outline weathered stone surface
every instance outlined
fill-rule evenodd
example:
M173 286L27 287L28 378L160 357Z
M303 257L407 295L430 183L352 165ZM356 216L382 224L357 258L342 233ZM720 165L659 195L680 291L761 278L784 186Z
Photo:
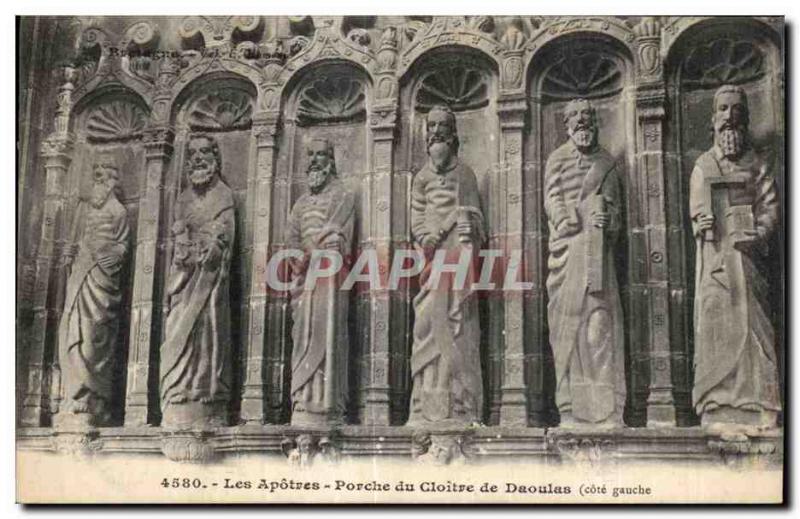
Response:
M545 208L550 230L547 288L549 297L548 312L551 345L553 349L556 372L556 401L562 427L601 424L612 426L621 424L625 399L623 318L613 254L614 241L621 229L621 211L622 201L615 159L598 144L598 128L595 111L589 100L571 100L566 106L564 116L569 140L548 157L545 173Z
M781 463L784 362L784 124L783 19L771 17L470 16L126 17L22 18L20 22L17 372L18 446L89 454L131 452L204 462L244 453L283 454L305 467L324 459L373 456L480 464L500 459L551 462L687 458L746 466L752 459ZM106 280L103 313L120 332L103 341L113 370L98 370L108 418L91 405L85 420L54 428L81 395L63 391L86 383L60 354L69 349L59 327L76 316L70 294L88 289L68 268L77 203L91 188L86 174L102 156L119 170L120 198L129 231L120 277ZM380 282L388 282L394 258L416 246L501 251L487 287L462 295L461 315L448 316L444 303L455 291L420 291L419 275L394 287L358 281L349 291L317 292L324 309L303 317L303 296L270 286L270 259L299 242L305 254L319 248L319 230L337 220L335 214L309 221L315 199L321 208L347 206L334 248L343 253L375 252ZM552 184L607 159L614 163L615 188L586 198L579 222L588 255L568 249L576 271L564 272L563 285L580 289L574 302L601 301L608 312L596 330L586 307L567 325L558 290L548 290L547 280L561 275L549 261L564 224L552 206ZM705 203L708 150L717 148L708 122L720 119L713 93L727 83L743 90L748 104L747 151L719 159L725 167L748 178L739 184L711 184L712 199L736 196L712 211L714 236L706 236L695 208ZM570 138L563 120L571 99L588 99L598 126L596 154L569 156L558 176L549 167ZM602 368L592 389L563 398L565 366L587 358L559 345L560 331L610 338L581 369ZM338 176L317 193L307 172L308 154L321 139L332 145ZM469 177L470 188L459 189L455 224L427 212L454 193L447 175ZM722 256L735 263L737 291L718 287L704 265ZM583 428L555 428L567 402L592 424ZM197 193L192 162L211 164L213 189ZM727 420L747 427L695 428L713 421L712 400ZM514 262L522 289L504 290L503 276ZM458 151L442 143L430 154L429 138L458 135ZM337 358L319 354L303 374L302 352L332 350ZM306 396L322 405L315 415L297 407ZM745 399L755 404L735 417L726 411ZM440 243L423 227L449 225ZM433 170L456 157L456 168L443 176ZM441 193L416 192L444 179ZM731 242L728 223L747 229ZM275 270L280 280L290 279L288 262ZM446 333L448 319L461 324L459 334ZM723 137L722 147L735 147L736 137ZM334 158L326 145L320 161ZM423 359L425 337L433 346ZM743 353L719 352L720 344ZM446 357L459 363L443 370Z
M231 372L229 286L228 278L235 235L234 204L231 190L221 178L222 163L218 144L213 137L198 134L189 140L187 151L188 185L177 198L172 229L174 248L167 290L168 299L164 341L160 351L160 392L162 411L162 426L166 428L209 428L228 424L227 408L231 395Z
M770 298L766 278L769 267L770 240L780 222L776 185L769 164L753 150L749 130L751 114L744 89L726 84L716 91L713 101L714 144L711 149L698 158L690 182L690 216L697 244L695 302L695 374L693 402L703 425L715 430L748 432L776 428L780 403L775 331L770 319Z
M299 251L301 256L289 258L294 285L291 290L293 352L291 380L291 424L296 425L318 425L342 423L346 414L347 376L349 335L347 325L349 292L341 289L344 276L337 274L321 280L316 277L318 272L329 269L335 257L341 263L351 255L355 210L355 197L338 178L333 147L329 141L315 140L309 144L307 173L309 192L298 199L289 217L286 241L290 250ZM312 456L310 439L297 440L297 455L303 458ZM298 463L310 463L310 459Z

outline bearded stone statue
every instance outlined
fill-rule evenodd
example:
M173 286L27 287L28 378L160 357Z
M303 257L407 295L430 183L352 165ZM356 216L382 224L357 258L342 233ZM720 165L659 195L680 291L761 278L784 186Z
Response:
M459 143L455 115L447 106L436 106L431 109L426 120L428 162L413 178L411 200L411 225L414 244L427 261L420 278L420 290L413 300L415 315L411 361L412 389L408 426L472 424L482 420L483 386L480 362L480 327L477 295L472 287L476 277L472 271L466 273L462 287L456 282L457 276L438 276L433 262L437 254L445 257L447 263L457 263L464 252L474 260L486 238L477 181L473 170L458 158Z
M222 163L218 145L212 137L204 135L191 136L187 149L188 186L177 197L173 226L174 250L168 285L168 301L165 339L161 347L160 370L160 390L162 414L162 426L171 428L223 426L227 424L227 409L231 388L229 272L235 229L233 193L220 176Z
M769 239L778 226L779 208L776 188L768 163L753 150L748 134L749 112L747 97L742 87L721 86L714 95L712 120L714 140L711 148L697 159L690 181L690 215L697 247L694 319L695 333L695 376L693 392L694 406L704 426L715 432L752 433L775 427L780 404L775 331L770 319L768 285L765 275L768 269Z
M622 426L625 395L623 319L612 246L621 225L619 180L615 161L609 153L598 144L598 129L595 110L589 101L577 98L566 105L564 117L569 140L553 152L548 159L545 172L545 210L549 226L548 289L548 321L556 371L556 404L559 410L561 426Z
M345 257L351 253L355 212L355 197L337 176L333 144L326 140L319 139L311 141L308 150L307 180L309 192L300 197L292 208L287 231L287 243L290 248L302 252L302 259L293 258L290 262L294 284L291 295L293 352L292 357L291 404L293 425L317 425L341 423L344 419L347 388L347 356L349 344L347 322L349 292L340 289L339 281L341 276L322 278L306 285L309 268L323 268L315 259L315 252L327 252Z
M66 294L59 330L58 356L64 399L55 420L56 424L71 424L95 426L109 425L114 366L122 296L121 274L130 249L127 211L118 198L119 170L112 158L102 156L94 165L92 194L89 202L79 204L74 226L76 243L70 245L66 255L68 275Z

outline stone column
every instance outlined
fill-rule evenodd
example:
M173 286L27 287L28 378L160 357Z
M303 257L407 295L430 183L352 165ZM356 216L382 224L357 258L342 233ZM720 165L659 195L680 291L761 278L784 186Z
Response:
M278 131L278 113L268 113L262 112L254 117L252 132L256 145L255 167L251 167L248 182L248 191L254 194L249 218L252 231L252 254L250 264L250 285L246 296L249 303L249 324L250 328L245 347L244 368L244 381L242 386L241 419L247 423L262 423L266 422L265 407L265 396L267 379L271 385L282 386L283 363L281 359L267 359L265 353L265 328L267 321L268 288L266 274L271 236L272 197L276 154L276 138Z
M151 366L151 360L160 347L161 295L164 282L164 273L157 268L163 246L160 239L169 225L169 216L164 209L165 176L173 149L174 131L168 126L151 126L144 132L145 164L144 183L140 200L137 229L135 263L131 312L129 349L125 411L125 426L143 426L148 424L149 390L148 382L152 370L158 366Z
M637 35L636 46L637 87L636 91L637 139L638 198L641 210L640 229L632 229L632 233L641 232L644 240L644 258L646 263L642 302L646 302L647 312L642 322L649 323L649 365L650 379L647 406L647 426L675 426L676 415L672 378L672 362L670 344L670 296L668 231L666 213L664 150L663 136L666 98L660 54L660 24L655 18L647 17L634 29Z
M36 259L35 282L33 296L33 320L28 341L27 362L27 389L22 403L21 426L44 426L49 414L48 406L50 398L58 398L58 395L51 395L50 386L55 391L59 391L58 372L49 372L49 359L57 347L57 336L60 312L58 298L53 296L58 292L59 277L64 275L59 258L66 223L63 218L66 204L65 181L71 161L74 139L70 134L56 134L44 141L41 148L45 171L45 191L41 235Z
M498 187L496 202L497 209L492 208L497 218L498 242L488 244L493 248L497 247L504 251L504 270L511 268L514 261L522 262L518 270L520 277L515 281L531 281L526 279L523 257L523 151L522 143L528 103L523 92L501 95L497 102L501 131L502 168L496 172ZM504 305L504 349L502 359L502 382L500 402L500 426L526 427L527 423L527 404L524 371L525 358L523 328L523 290L502 290L506 275L501 279L497 279L498 297L502 294ZM504 71L504 81L508 80L508 71ZM513 63L516 56L512 56L506 60Z
M390 425L390 355L397 348L392 348L392 333L398 322L393 317L399 310L401 303L386 286L387 274L391 264L392 250L393 178L394 135L396 126L397 102L393 97L388 97L372 104L369 121L372 139L372 166L362 200L362 228L367 229L367 236L361 242L365 248L374 248L377 255L380 272L381 287L371 287L366 294L369 299L368 344L361 363L362 374L360 387L361 423L367 425ZM386 93L390 95L397 91L390 87ZM394 82L393 78L386 76L384 80Z
M36 260L32 310L33 318L27 348L27 381L20 419L22 426L45 426L50 414L48 408L50 398L58 398L57 394L50 394L58 391L60 386L58 372L50 369L49 363L57 346L58 323L61 310L57 295L61 292L59 288L59 276L63 276L63 265L59 260L67 223L64 219L66 200L66 178L72 158L75 137L69 132L73 85L75 70L70 67L64 67L64 83L59 87L53 133L42 143L41 154L44 162L45 182L42 224Z

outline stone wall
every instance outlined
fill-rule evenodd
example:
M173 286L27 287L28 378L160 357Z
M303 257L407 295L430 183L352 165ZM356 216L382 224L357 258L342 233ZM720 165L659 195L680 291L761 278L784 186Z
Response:
M126 272L115 393L115 431L135 444L139 427L159 425L158 348L164 337L165 284L173 246L169 233L173 204L183 184L183 156L189 134L199 131L214 134L221 146L223 177L234 193L237 232L229 285L235 374L231 426L287 425L291 343L287 299L265 289L265 267L271 254L284 247L283 233L291 206L305 190L304 149L309 140L322 134L334 142L339 175L357 194L357 248L377 250L381 258L410 245L409 202L411 179L425 161L422 118L431 105L445 103L456 111L462 158L475 170L487 219L490 248L524 250L531 291L489 296L482 302L481 321L486 426L538 430L555 425L553 360L548 340L546 278L547 232L543 207L543 176L546 157L567 138L560 116L568 99L590 98L598 111L601 144L619 161L625 200L625 235L616 253L625 316L627 399L625 422L630 427L688 428L699 423L692 409L694 243L688 218L688 180L694 160L711 145L709 125L712 95L720 84L741 84L748 93L755 146L775 157L775 175L783 195L784 104L783 18L620 17L401 17L175 17L24 18L20 21L18 247L18 422L31 445L49 433L61 393L56 341L65 285L63 258L77 201L89 190L87 169L97 155L112 153L123 170L122 191L134 237L131 266ZM348 421L352 426L401 426L407 418L410 387L409 362L413 316L410 290L356 290L350 306L350 355ZM771 280L777 306L772 317L778 331L783 329L783 246Z

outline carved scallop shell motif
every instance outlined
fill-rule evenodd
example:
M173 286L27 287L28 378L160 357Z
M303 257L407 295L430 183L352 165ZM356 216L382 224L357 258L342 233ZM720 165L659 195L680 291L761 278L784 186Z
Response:
M365 115L365 95L363 86L359 81L345 77L324 77L310 83L301 91L297 110L298 124L305 125L316 123L326 123L339 122L357 118Z
M141 136L146 123L146 116L143 110L131 102L119 101L114 101L95 108L88 117L86 129L88 139L98 142L123 141Z
M736 41L729 39L717 39L705 45L696 46L688 55L683 67L683 83L689 87L706 88L715 88L725 84L741 84L761 77L764 73L764 57L758 47L747 41Z
M190 110L188 119L189 125L193 130L214 131L226 131L246 128L250 126L253 109L252 99L247 93L234 89L224 89L206 95L197 100Z
M577 97L601 97L614 94L621 90L623 75L616 60L608 54L587 48L579 48L566 51L561 56L547 72L542 83L542 91L546 96L556 99L571 99Z
M488 91L487 78L479 69L458 65L444 65L426 76L422 81L416 96L416 108L421 111L426 112L436 105L446 105L455 111L467 110L482 107L488 104Z

